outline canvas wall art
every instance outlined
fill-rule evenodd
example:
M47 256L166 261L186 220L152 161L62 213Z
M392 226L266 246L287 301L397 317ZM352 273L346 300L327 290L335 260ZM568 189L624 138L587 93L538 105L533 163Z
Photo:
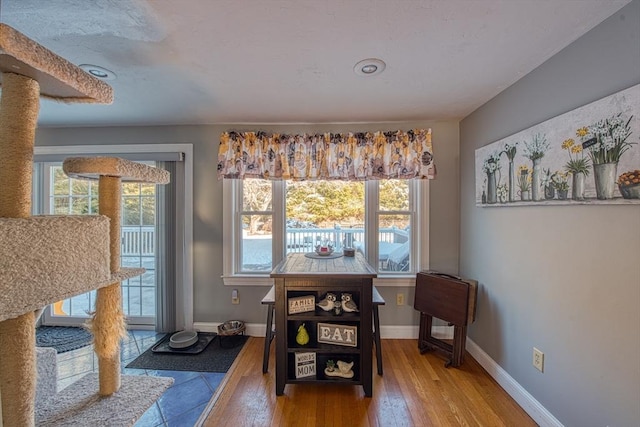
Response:
M575 204L640 204L640 85L636 85L556 117L476 150L475 163L476 205L481 207Z

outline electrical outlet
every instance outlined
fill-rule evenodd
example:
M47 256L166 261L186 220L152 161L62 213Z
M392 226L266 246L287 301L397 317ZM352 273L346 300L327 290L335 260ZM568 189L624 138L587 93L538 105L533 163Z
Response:
M232 292L232 304L239 304L239 298L238 291L239 290L235 289Z
M536 348L534 346L533 348L533 366L541 372L543 372L544 366L544 353Z
M397 296L396 301L398 306L401 306L405 304L405 295L402 293L397 293Z

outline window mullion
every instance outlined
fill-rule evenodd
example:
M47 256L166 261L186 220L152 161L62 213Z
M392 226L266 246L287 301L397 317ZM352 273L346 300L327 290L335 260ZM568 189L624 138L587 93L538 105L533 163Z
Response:
M40 214L52 214L53 212L54 204L53 191L51 191L51 175L52 165L49 163L42 164L40 169L42 177L42 184L41 193L39 193L43 195L41 202L41 209Z
M274 212L270 211L257 211L243 210L239 212L241 216L246 215L265 215L272 216Z
M237 190L233 192L234 220L234 225L232 230L233 236L232 242L233 264L233 271L234 273L242 271L242 248L243 242L242 235L243 200L243 182L239 180L232 180L233 186Z
M416 261L416 271L424 270L429 268L429 184L428 180L415 180L413 191L413 207L414 217L413 219L415 226L411 233L411 237L413 242Z
M286 222L285 191L286 181L282 180L283 181L272 181L272 234L273 238L272 242L273 266L277 265L285 256L285 220Z
M365 211L365 245L366 257L369 263L377 269L378 263L378 241L379 229L378 224L379 218L379 189L377 181L367 181L365 184L365 206L368 207Z

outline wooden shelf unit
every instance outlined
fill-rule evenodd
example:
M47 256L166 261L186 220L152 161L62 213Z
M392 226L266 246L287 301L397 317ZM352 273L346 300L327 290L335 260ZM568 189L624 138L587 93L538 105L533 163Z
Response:
M372 298L373 280L376 276L376 272L359 253L354 257L343 257L331 259L313 259L305 257L302 253L289 254L270 274L275 280L276 329L276 395L282 395L286 384L331 383L349 385L362 385L366 396L372 397ZM341 293L351 293L359 312L336 314L326 312L316 306L315 310L301 313L289 314L288 305L288 298L313 295L317 304L329 292L335 293L339 301ZM354 347L318 342L317 331L318 323L353 326L357 328L356 346ZM316 361L316 375L311 377L295 378L295 353L315 353ZM327 360L353 362L354 378L327 377L324 372ZM303 322L309 335L309 344L299 345L295 339L299 327Z

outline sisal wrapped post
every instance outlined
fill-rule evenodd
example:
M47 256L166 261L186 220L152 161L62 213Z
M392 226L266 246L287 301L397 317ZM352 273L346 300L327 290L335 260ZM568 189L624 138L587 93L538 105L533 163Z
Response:
M119 390L121 381L120 372L120 341L126 334L124 315L122 307L121 287L119 281L97 291L95 312L89 326L93 334L95 351L98 356L99 368L99 395L108 396ZM107 215L110 219L110 267L112 273L118 272L120 268L120 240L121 179L117 177L107 176L99 176L99 211L101 215Z
M0 182L2 186L0 193L0 217L13 218L28 218L31 214L31 196L34 140L39 108L39 86L38 82L27 77L11 73L3 73L0 106Z
M0 100L0 186L0 217L9 218L28 218L31 213L31 196L33 149L39 106L39 83L33 79L12 73L5 73L2 77L2 96ZM34 408L36 381L35 350L35 319L33 311L18 317L0 322L0 387L3 391L2 408L2 425L6 427L34 425Z

